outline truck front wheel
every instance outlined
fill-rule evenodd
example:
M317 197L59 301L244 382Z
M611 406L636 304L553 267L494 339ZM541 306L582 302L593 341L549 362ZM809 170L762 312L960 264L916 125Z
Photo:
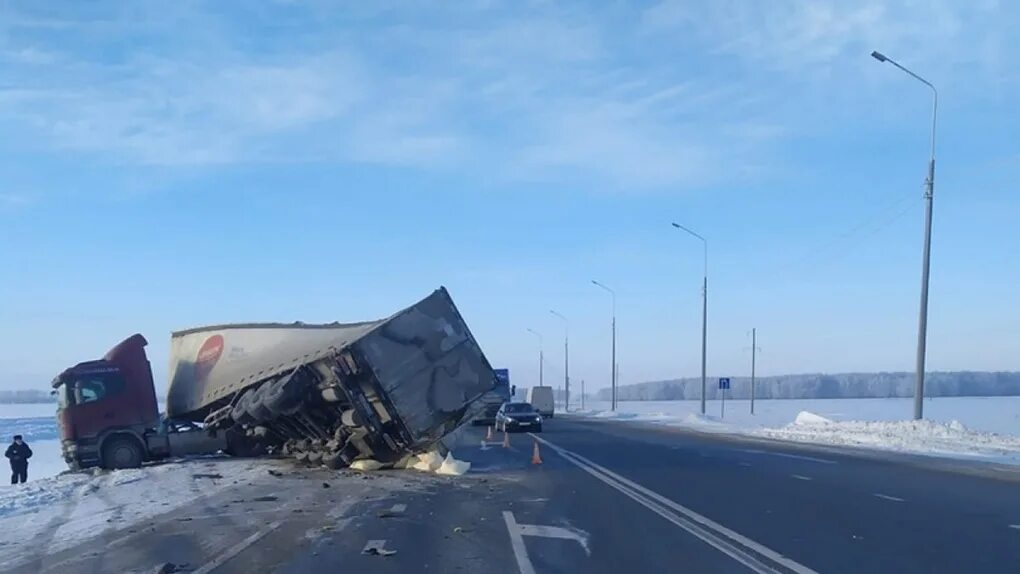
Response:
M137 468L141 466L144 456L142 449L136 439L129 437L116 437L108 440L103 447L102 454L102 466L107 469L116 469Z

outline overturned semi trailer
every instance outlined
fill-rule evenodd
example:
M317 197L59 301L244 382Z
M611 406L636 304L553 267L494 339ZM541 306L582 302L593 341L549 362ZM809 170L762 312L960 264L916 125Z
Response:
M410 453L423 451L460 425L478 408L473 403L495 386L495 374L444 287L421 301L383 320L349 324L242 324L205 327L173 333L171 345L167 416L206 423L207 428L242 432L253 450L276 449L306 461L337 468L363 457L391 463Z

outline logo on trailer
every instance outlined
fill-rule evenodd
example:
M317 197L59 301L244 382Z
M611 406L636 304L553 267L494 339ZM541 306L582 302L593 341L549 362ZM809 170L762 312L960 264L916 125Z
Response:
M224 349L224 340L222 335L217 334L210 337L203 343L198 352L195 363L195 374L196 380L201 381L206 378L220 358Z

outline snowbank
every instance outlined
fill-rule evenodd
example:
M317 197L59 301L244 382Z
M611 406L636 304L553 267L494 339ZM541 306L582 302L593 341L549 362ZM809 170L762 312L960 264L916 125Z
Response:
M98 535L109 529L125 528L171 510L238 483L253 483L256 479L265 480L273 462L232 459L212 459L109 472L76 473L32 481L20 486L0 485L0 572L30 557L32 553L48 554L66 548Z
M828 424L833 422L832 420L808 411L801 411L795 419L793 424L798 425L811 425Z
M750 415L748 401L727 401L725 417L700 414L700 401L645 401L619 402L617 412L608 411L608 403L596 404L596 408L568 415L608 421L631 421L683 427L703 432L744 434L784 440L859 447L927 455L961 458L1020 465L1020 397L968 397L964 398L942 398L925 402L926 414L936 420L904 421L913 408L910 399L765 400L756 402L756 415ZM721 404L709 401L708 410L721 415Z
M884 421L849 421L835 422L803 411L793 423L782 428L762 429L756 434L768 437L795 441L871 448L909 453L979 459L1016 464L1020 464L1020 438L970 430L958 421L943 423L929 420L888 422Z

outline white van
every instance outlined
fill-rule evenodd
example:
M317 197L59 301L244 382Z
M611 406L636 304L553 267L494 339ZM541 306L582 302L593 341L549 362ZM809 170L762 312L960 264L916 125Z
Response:
M543 417L552 418L554 415L554 399L553 388L550 386L534 386L529 389L528 397L528 401Z

